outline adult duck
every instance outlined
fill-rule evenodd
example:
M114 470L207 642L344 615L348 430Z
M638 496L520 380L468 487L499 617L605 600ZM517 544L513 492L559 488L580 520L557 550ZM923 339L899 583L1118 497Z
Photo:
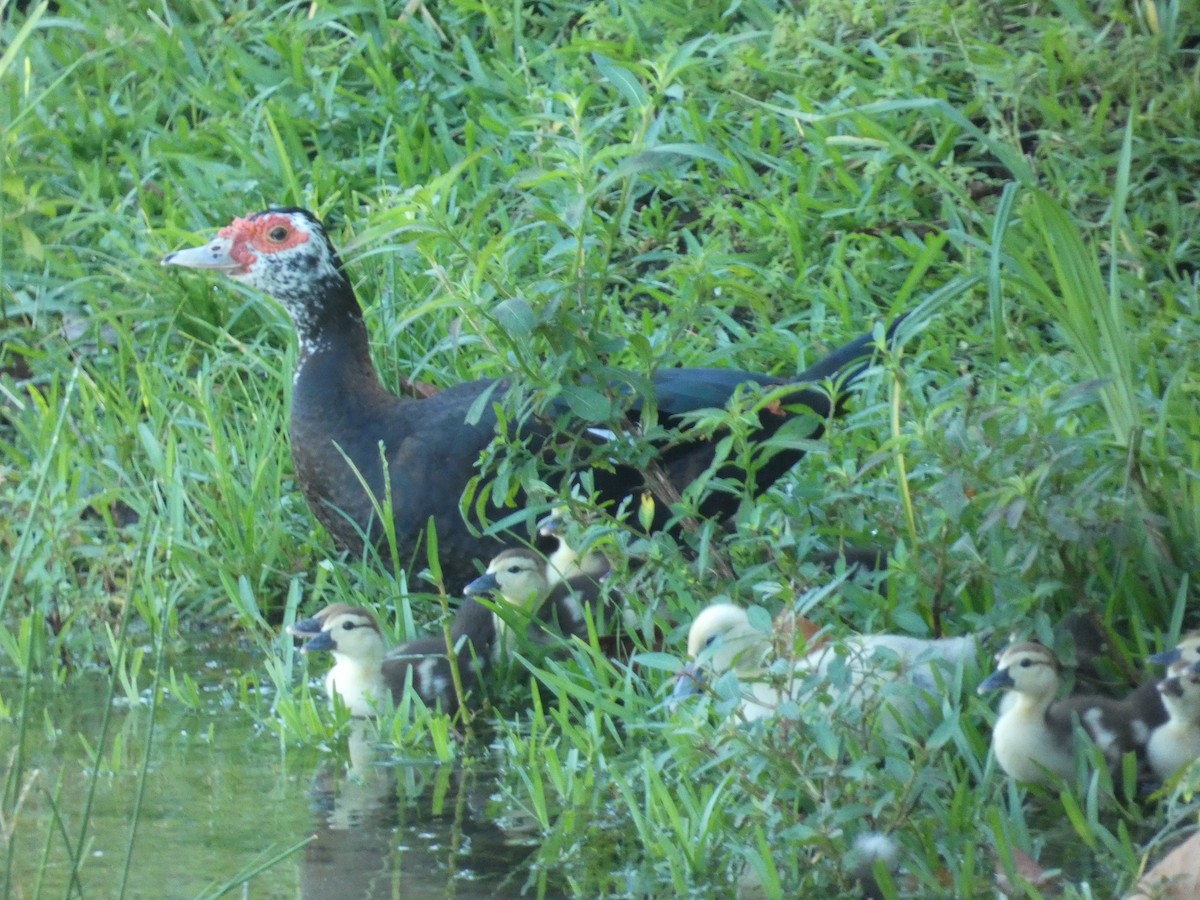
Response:
M214 270L272 296L289 313L299 340L291 409L291 448L297 478L313 512L339 545L358 553L368 543L389 557L379 511L392 517L398 565L419 569L425 560L421 544L431 517L436 522L442 568L447 573L471 572L476 559L489 559L500 546L493 537L474 534L459 511L459 500L469 482L479 474L478 459L497 435L497 418L487 397L499 400L505 383L486 379L448 386L424 399L397 397L385 389L372 362L362 311L341 261L321 222L309 211L291 207L274 207L232 222L203 246L172 252L162 264ZM765 441L802 416L800 429L756 468L752 490L762 492L803 457L806 444L822 434L825 420L841 411L842 403L820 385L830 380L845 385L865 370L876 345L870 332L837 349L796 376L775 376L731 369L670 368L655 372L651 380L659 423L675 428L696 410L724 406L735 394L752 388L770 395L757 410L758 436ZM688 435L659 446L655 463L675 492L681 492L712 465L721 434ZM594 469L595 484L603 499L617 503L647 488L644 470L620 466ZM578 431L602 440L616 429L636 434L643 399L625 387L612 386L610 393L624 401L624 422L579 422ZM702 517L731 517L740 501L737 491L709 491L698 506ZM728 462L717 470L718 479L745 478L745 472ZM655 527L662 527L671 515L668 502L657 503ZM536 451L546 435L530 428L524 436ZM462 584L449 584L455 594Z

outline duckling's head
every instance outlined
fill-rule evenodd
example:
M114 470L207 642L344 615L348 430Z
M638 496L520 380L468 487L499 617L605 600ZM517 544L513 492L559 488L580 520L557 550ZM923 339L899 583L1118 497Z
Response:
M721 674L732 669L751 671L760 667L770 647L770 636L752 625L746 610L731 604L714 604L703 610L692 623L688 636L688 657L717 674Z
M568 543L565 536L568 524L568 510L564 507L556 510L538 522L539 548L547 552L546 563L547 578L552 585L562 581L567 581L582 575L595 580L602 580L611 570L611 564L604 554L596 550L591 550L582 554Z
M464 590L464 595L469 598L484 593L495 591L509 604L530 611L537 611L549 592L545 571L545 562L535 551L525 548L511 548L503 551L492 559L485 574L471 582Z
M1168 666L1171 674L1194 665L1200 662L1200 631L1192 631L1182 636L1180 640L1175 647L1151 656L1150 661L1156 664Z
M381 656L384 648L384 640L376 617L368 609L340 604L336 604L317 615L322 619L322 630L302 647L304 653L324 651L333 653L337 658L347 658L358 662Z
M357 609L346 603L334 603L328 605L309 618L297 621L288 627L287 631L292 636L302 638L310 638L321 633L324 628L325 623L330 617Z
M1166 707L1173 717L1194 720L1200 713L1200 662L1191 665L1159 682L1157 686Z
M734 605L721 603L709 606L698 615L690 627L688 637L688 661L678 673L671 701L673 707L685 698L698 693L711 675L720 675L732 669L748 675L760 668L770 648L770 636L753 626L746 611Z
M999 654L996 669L978 688L979 693L1000 689L1011 690L1034 697L1052 696L1057 690L1059 680L1057 660L1051 651L1041 644L1026 642L1011 645Z

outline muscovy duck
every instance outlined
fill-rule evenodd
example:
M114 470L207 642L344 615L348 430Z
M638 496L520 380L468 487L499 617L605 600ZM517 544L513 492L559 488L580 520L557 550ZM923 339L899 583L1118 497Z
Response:
M602 552L593 549L582 554L569 544L563 533L567 527L562 512L556 512L538 521L539 550L545 542L549 544L546 560L546 577L551 589L560 583L585 578L598 582L608 577L612 569L611 564Z
M537 643L551 643L561 637L575 636L586 639L588 635L587 620L589 615L602 633L619 619L619 598L604 582L583 572L577 573L568 578L551 580L549 563L534 551L526 548L507 548L490 560L486 573L467 585L463 593L469 601L484 593L495 593L514 613L514 618L528 620L527 637ZM494 645L494 659L511 654L514 636L505 621L496 616L495 627L498 637Z
M697 691L711 677L734 671L744 692L739 708L747 722L773 716L781 702L803 698L813 677L826 678L835 665L844 665L849 673L844 693L860 704L886 707L887 715L881 722L884 731L897 732L909 718L926 713L923 693L933 693L950 680L953 668L976 658L981 647L978 635L934 639L888 634L852 635L840 640L829 640L808 619L776 620L771 634L755 627L745 609L721 602L705 608L694 620L688 632L688 661L677 677L673 698L674 704ZM796 660L786 680L768 675L769 658L777 643L794 644L796 631L802 632L804 655ZM842 693L829 685L831 696Z
M1147 759L1157 778L1165 782L1174 776L1176 772L1200 758L1200 664L1192 664L1160 681L1157 686L1169 718L1152 732L1147 743Z
M420 637L388 649L376 617L370 610L334 602L313 616L289 626L288 633L306 640L302 652L330 652L336 663L326 676L326 692L331 704L337 695L353 717L368 717L390 710L401 697L407 685L429 707L453 715L459 707L444 636ZM477 690L480 668L487 666L487 652L494 637L490 620L473 614L483 609L477 604L467 604L458 611L452 633L463 689L469 702ZM477 627L470 628L467 622L477 618Z
M1122 715L1128 718L1139 735L1148 735L1165 724L1170 716L1169 709L1159 688L1163 679L1152 677L1144 681L1122 699L1118 701L1123 709ZM1200 635L1190 633L1183 635L1176 646L1149 657L1149 662L1166 667L1166 678L1182 675L1190 666L1200 663Z
M446 573L470 573L475 560L490 558L499 547L496 537L472 535L458 505L469 480L478 475L480 454L496 436L497 420L488 402L476 422L467 416L484 393L498 389L495 380L481 380L450 386L425 399L399 398L384 389L373 363L361 309L338 254L320 221L309 211L291 207L274 207L232 222L203 246L172 252L162 264L214 270L252 286L277 300L292 318L299 342L291 409L291 446L296 474L314 514L342 547L361 553L365 540L389 556L377 510L390 500L399 566L419 570L424 560L421 544L430 518L435 519L442 567ZM665 368L652 376L659 421L676 425L687 412L723 406L740 390L752 386L768 391L795 386L762 405L757 417L764 440L795 419L794 406L810 411L811 429L796 438L817 439L825 420L842 409L819 384L833 379L843 386L865 370L876 347L870 332L844 345L793 378L728 369ZM711 465L720 434L660 447L656 464L679 493ZM595 470L596 485L604 499L618 503L645 488L645 472L618 466L615 471ZM757 469L753 488L759 493L788 471L804 454L803 441L794 440ZM703 517L725 518L737 511L737 495L711 490L698 508ZM633 432L641 409L641 398L630 396L626 416ZM670 517L669 503L656 503L656 528ZM612 423L580 423L601 435ZM741 471L729 463L718 474L734 478ZM446 585L455 594L462 584Z
M980 694L1003 688L1016 698L1003 703L992 733L992 746L997 762L1007 775L1019 781L1053 783L1055 778L1073 779L1075 771L1074 725L1077 720L1091 739L1100 749L1114 774L1125 752L1143 751L1148 732L1133 710L1121 701L1097 695L1076 695L1056 700L1060 682L1058 660L1048 648L1033 641L1012 644L999 654L996 670L977 688Z

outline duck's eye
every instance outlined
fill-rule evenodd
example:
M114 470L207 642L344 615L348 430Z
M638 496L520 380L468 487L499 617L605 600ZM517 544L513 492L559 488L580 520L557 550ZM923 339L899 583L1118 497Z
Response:
M717 639L718 635L714 634L709 636L704 642L703 647L708 648L714 645Z
M281 243L288 237L288 229L284 226L280 225L273 228L268 232L268 237L272 242Z
M343 625L343 630L352 630L357 627L356 623L352 622L345 622Z
M1021 660L1020 664L1022 668L1027 668L1035 664L1032 659L1027 658L1022 660Z

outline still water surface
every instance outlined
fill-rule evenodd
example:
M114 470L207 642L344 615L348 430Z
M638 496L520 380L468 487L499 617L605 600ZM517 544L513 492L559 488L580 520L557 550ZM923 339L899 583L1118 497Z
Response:
M108 739L100 753L99 775L93 779L94 749L99 747L107 673L80 672L65 687L46 682L32 686L17 803L7 799L0 812L0 856L9 866L9 897L119 897L132 835L132 851L124 896L152 898L210 897L260 866L266 869L226 895L257 898L498 897L539 896L537 887L526 888L535 836L500 827L494 777L480 768L395 763L361 730L329 749L288 747L232 700L223 673L256 666L255 654L225 647L192 660L172 660L175 669L191 672L201 688L203 707L198 712L166 698L156 711L142 803L135 830L133 817L151 721L149 707L123 703L114 710ZM0 719L0 751L7 782L15 764L20 722ZM1 675L0 700L15 710L21 689L19 678ZM70 890L71 852L82 839L78 891ZM541 896L557 896L542 883ZM92 788L90 818L83 824Z

